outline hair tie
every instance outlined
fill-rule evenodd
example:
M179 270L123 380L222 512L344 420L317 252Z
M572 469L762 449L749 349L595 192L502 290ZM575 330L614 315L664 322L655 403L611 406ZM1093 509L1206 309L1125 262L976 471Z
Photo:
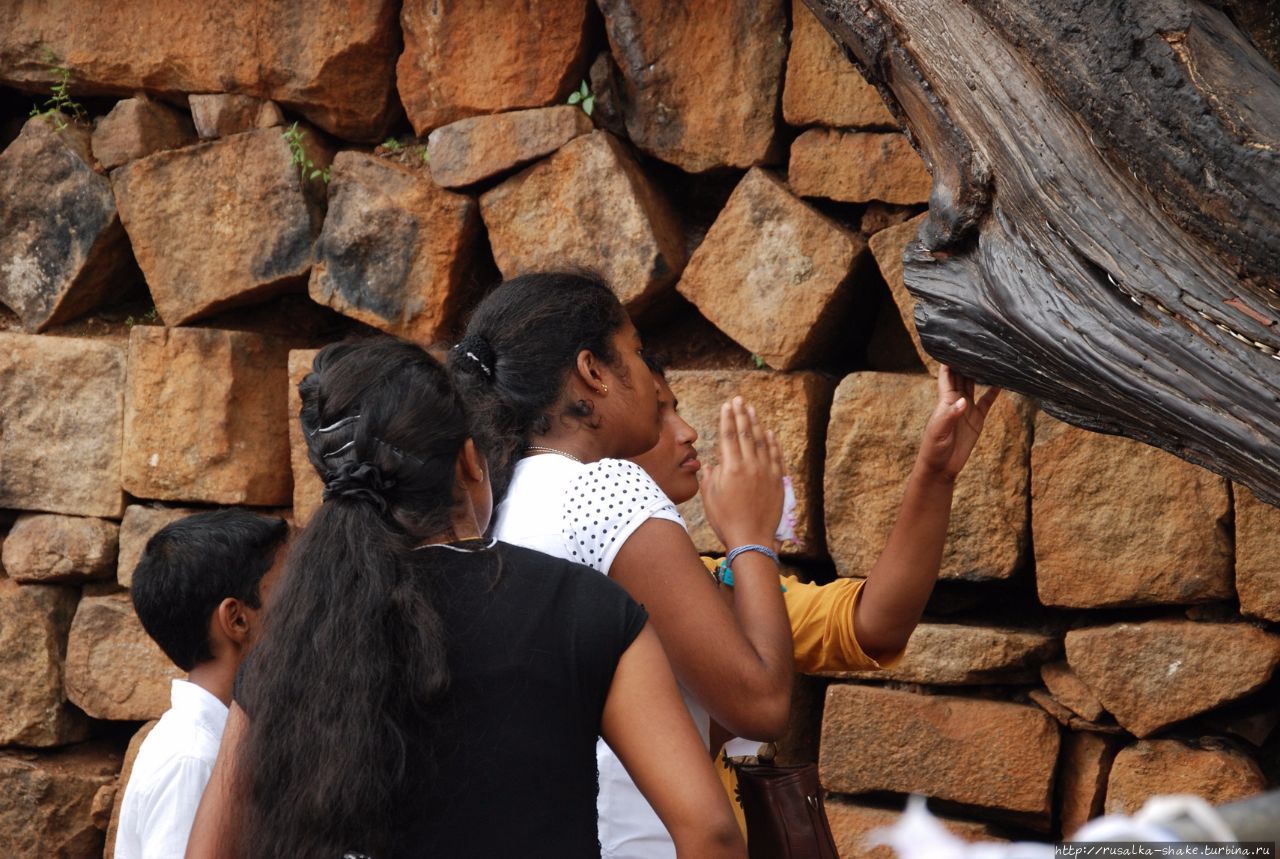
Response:
M463 356L463 357L475 363L488 380L493 380L494 376L493 366L496 362L496 358L493 348L484 336L477 334L468 334L453 348Z
M384 515L389 507L384 493L395 486L395 481L384 478L380 470L373 463L363 462L345 462L323 476L324 488L323 501L343 498L364 501L372 504Z

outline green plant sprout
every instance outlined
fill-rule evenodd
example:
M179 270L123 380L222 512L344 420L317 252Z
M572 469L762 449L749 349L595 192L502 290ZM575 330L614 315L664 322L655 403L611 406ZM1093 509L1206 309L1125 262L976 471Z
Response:
M752 354L751 358L757 370L758 369L765 369L767 365L765 360L759 354Z
M308 157L302 143L307 133L299 128L296 121L281 134L289 146L291 154L291 163L298 168L300 177L303 181L320 179L326 184L330 183L331 169L328 165L322 168L316 166L312 159Z
M82 105L72 98L69 91L72 75L70 68L57 65L58 59L52 51L46 50L45 59L58 79L52 87L50 97L41 105L32 106L29 117L46 117L51 118L58 132L64 130L68 124L67 117L76 122L84 121L87 115Z
M154 306L136 318L132 315L127 316L125 320L126 327L131 328L138 324L150 324L154 322L158 319L158 311Z
M587 81L583 80L578 90L570 94L567 101L568 105L579 105L586 115L591 116L594 108L595 95L591 93Z
M389 137L379 146L384 152L394 155L399 155L406 152L418 156L424 165L429 164L430 160L427 144L423 143L408 145L393 137Z
M381 148L392 153L398 153L404 150L404 145L398 140L392 137L388 137L381 145Z

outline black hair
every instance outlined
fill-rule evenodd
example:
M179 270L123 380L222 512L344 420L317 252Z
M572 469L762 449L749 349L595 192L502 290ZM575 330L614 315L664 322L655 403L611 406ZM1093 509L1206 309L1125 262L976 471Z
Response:
M212 658L208 631L211 616L225 599L234 598L255 609L260 607L259 584L289 532L285 520L237 509L224 509L193 514L167 525L151 537L132 576L131 595L136 614L148 634L180 669L187 671Z
M647 367L653 375L664 381L668 380L666 373L669 364L668 360L663 356L658 354L645 351L642 356Z
M455 553L412 551L425 539L451 530L457 458L469 434L466 412L442 365L418 345L389 338L334 344L322 349L299 387L302 403L300 421L311 462L326 480L324 502L290 549L284 580L275 591L260 641L246 663L238 697L250 719L238 761L241 855L272 857L338 857L349 851L384 856L408 809L401 808L408 784L430 765L429 750L422 746L449 678L442 622L433 602L431 579L448 572Z
M550 272L522 275L502 283L480 302L471 316L462 339L450 352L449 364L457 386L470 407L476 437L483 440L488 451L495 502L503 497L516 459L534 435L547 433L553 420L561 416L590 421L592 404L581 400L565 404L557 411L567 380L580 352L586 350L613 367L620 361L611 339L628 319L627 313L604 279L587 272Z

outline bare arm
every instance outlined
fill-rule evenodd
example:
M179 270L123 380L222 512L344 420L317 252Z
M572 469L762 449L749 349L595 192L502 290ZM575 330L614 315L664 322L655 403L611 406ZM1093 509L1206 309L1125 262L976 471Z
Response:
M602 715L602 735L663 822L675 843L677 856L716 859L745 859L746 851L727 798L677 688L666 657L655 633L647 625L619 660Z
M237 830L236 819L234 786L235 780L234 763L239 754L239 747L247 722L247 716L239 706L233 701L212 773L198 807L185 854L186 859L225 859L236 855L234 834Z
M727 605L701 562L687 533L673 521L651 519L639 527L621 548L608 573L646 608L676 676L718 722L737 735L764 741L773 739L784 730L789 713L793 665L790 627L783 604L776 565L761 553L745 552L734 561L734 599ZM752 412L738 399L721 410L721 463L713 475L704 480L704 506L729 547L753 543L772 546L773 532L781 511L782 463L776 440L760 430Z
M855 612L854 623L857 639L867 656L880 660L902 651L920 618L939 573L955 483L983 429L985 418L1001 389L991 388L975 403L973 381L954 373L945 365L940 368L938 380L939 398L927 425L919 453L907 483L901 508L885 547L869 574Z

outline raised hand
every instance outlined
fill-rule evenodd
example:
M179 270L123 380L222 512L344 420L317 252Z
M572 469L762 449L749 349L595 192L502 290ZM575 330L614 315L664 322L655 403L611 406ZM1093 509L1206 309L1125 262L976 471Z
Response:
M723 544L729 548L750 543L773 545L776 527L781 515L784 495L783 478L785 468L780 446L773 432L762 428L754 407L745 403L740 396L721 405L718 439L720 457L718 465L704 469L701 490L704 509L709 523Z
M946 365L941 365L938 377L938 400L926 426L919 455L920 464L932 475L947 480L954 480L964 467L983 429L986 417L1001 391L995 387L989 388L980 399L975 400L975 384L973 380L954 371Z

